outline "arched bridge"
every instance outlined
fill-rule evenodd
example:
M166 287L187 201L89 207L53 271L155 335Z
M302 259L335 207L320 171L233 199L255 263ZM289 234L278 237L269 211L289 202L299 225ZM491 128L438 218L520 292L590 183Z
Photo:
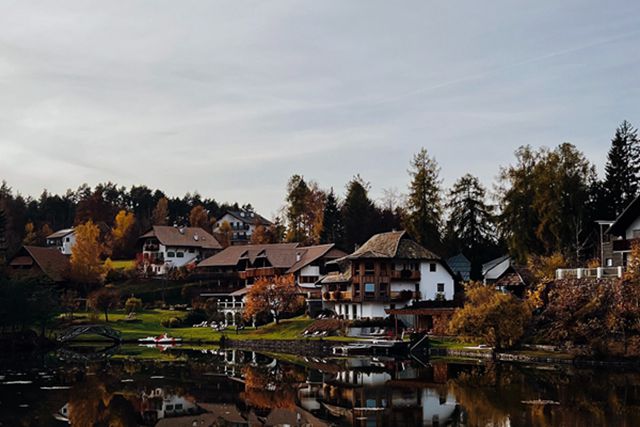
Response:
M120 332L106 325L80 325L78 326L70 327L57 339L63 343L72 340L80 335L89 334L102 336L115 342L121 342L121 336Z

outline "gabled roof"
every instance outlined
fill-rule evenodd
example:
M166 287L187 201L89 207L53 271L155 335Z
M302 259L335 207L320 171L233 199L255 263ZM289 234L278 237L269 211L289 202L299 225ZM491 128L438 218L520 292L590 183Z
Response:
M623 236L626 230L640 215L640 195L634 199L618 217L614 222L608 229L605 233L619 236Z
M221 217L218 221L227 214L233 216L237 220L244 223L252 225L257 224L268 226L272 224L271 222L262 216L254 212L250 211L237 211L227 210Z
M494 284L497 286L511 287L518 286L527 286L535 281L534 280L532 273L526 268L512 265L506 270Z
M459 273L462 279L466 281L470 280L471 264L470 260L462 253L460 253L452 257L451 257L446 261L449 266L455 273Z
M61 253L58 249L49 247L28 246L24 246L8 265L19 266L29 265L28 259L32 259L35 264L40 268L45 275L55 282L61 282L65 280L70 266L69 258Z
M195 247L205 249L222 249L221 245L216 238L200 227L185 227L159 226L155 225L151 230L140 237L140 239L154 237L161 243L166 246L189 247Z
M74 232L74 228L69 228L67 229L62 229L57 231L46 237L46 239L55 239L62 238Z
M483 276L485 276L492 270L497 267L504 262L508 260L510 265L510 257L509 255L505 255L500 257L499 257L488 262L482 265L482 272Z
M261 244L253 245L229 246L217 254L202 261L198 266L201 267L213 267L236 266L241 259L246 259L253 263L258 256L266 256L266 251L268 249L270 253L278 250L286 250L291 251L298 247L298 243L280 243L278 244Z
M331 259L336 259L346 255L347 254L335 248L333 244L326 244L324 245L320 245L305 247L301 247L296 250L296 261L290 268L287 273L294 273L322 257L325 257Z
M408 237L404 231L395 231L391 232L377 234L373 236L358 249L350 255L345 258L347 259L376 258L394 258L405 259L428 260L441 260L439 256L410 239Z

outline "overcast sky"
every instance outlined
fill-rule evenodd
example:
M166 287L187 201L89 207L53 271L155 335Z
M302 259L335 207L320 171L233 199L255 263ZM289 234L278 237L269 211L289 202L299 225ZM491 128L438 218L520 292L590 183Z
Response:
M263 214L270 217L282 205L287 179L296 172L343 193L346 182L357 172L372 184L372 197L380 197L383 188L406 190L408 161L423 145L440 163L445 186L469 171L491 187L501 165L512 163L514 149L523 144L554 146L566 140L575 144L602 170L610 140L618 123L625 118L640 126L640 1L493 1L263 1L16 1L0 1L0 177L24 194L38 195L44 187L58 193L85 183L112 181L122 185L142 184L162 189L172 196L195 190L220 201L250 202Z

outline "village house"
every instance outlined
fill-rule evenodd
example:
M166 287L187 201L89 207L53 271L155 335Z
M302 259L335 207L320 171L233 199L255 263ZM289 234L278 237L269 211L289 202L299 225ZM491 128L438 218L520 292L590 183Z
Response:
M640 243L640 196L632 201L626 208L610 225L602 237L602 249L601 254L603 267L621 267L626 268L631 247L634 242Z
M63 283L67 281L69 276L70 266L69 258L61 253L58 248L52 247L23 246L13 258L8 263L10 276L16 278L45 278L57 284Z
M492 260L482 265L483 284L492 285L498 290L502 292L508 292L516 296L521 298L525 296L527 288L534 282L534 280L529 270L525 267L517 264L509 255L505 255Z
M174 269L196 263L220 251L222 247L216 238L201 228L195 227L154 226L151 230L140 237L142 252L137 257L145 273L153 275L165 275Z
M76 239L75 231L72 227L71 228L59 230L46 237L46 246L50 247L54 247L58 249L62 254L69 256L71 255L73 246L75 245Z
M217 220L214 228L214 232L217 233L221 232L221 225L226 221L230 226L232 231L231 238L231 245L235 245L248 244L251 240L253 234L258 226L268 227L272 225L270 221L255 212L246 210L234 211L228 210Z
M314 314L322 309L321 291L318 283L326 273L326 263L347 255L330 244L302 247L297 243L230 246L219 253L199 263L195 275L200 279L209 283L209 289L200 295L204 297L213 297L218 299L218 309L224 313L230 324L237 316L243 312L245 303L244 298L256 279L292 274L299 291L305 296L310 313Z
M456 282L454 273L440 257L409 238L404 231L376 234L352 254L335 261L340 270L329 274L321 281L324 307L347 319L384 318L391 314L402 316L403 321L413 326L421 326L427 330L433 327L433 313L405 311L411 307L418 308L420 302L431 302L434 307L445 308L447 316L452 314L456 293Z

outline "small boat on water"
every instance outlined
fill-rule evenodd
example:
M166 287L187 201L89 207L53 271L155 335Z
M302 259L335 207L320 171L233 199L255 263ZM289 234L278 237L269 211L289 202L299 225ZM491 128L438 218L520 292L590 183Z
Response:
M144 343L160 344L173 343L181 341L181 338L170 337L165 333L158 336L154 337L151 336L139 339L138 341Z

